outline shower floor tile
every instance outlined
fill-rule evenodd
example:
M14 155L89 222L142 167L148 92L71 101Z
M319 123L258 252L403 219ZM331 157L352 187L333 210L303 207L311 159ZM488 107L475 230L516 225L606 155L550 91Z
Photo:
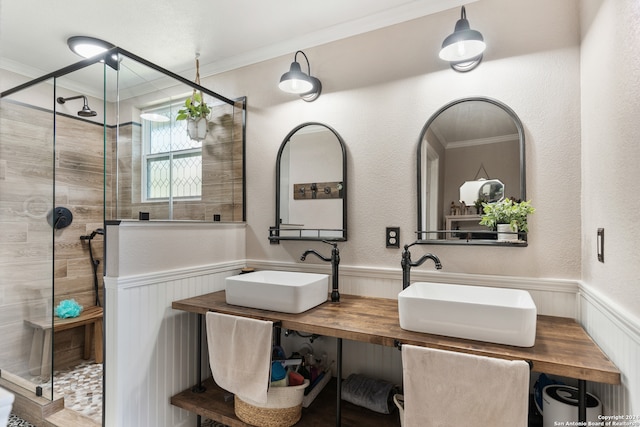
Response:
M86 416L100 423L102 422L103 369L103 365L91 362L84 362L68 370L54 371L53 378L53 392L64 397L65 408L73 410ZM51 389L51 382L43 383L44 394L47 395L47 391ZM38 378L34 378L33 382L37 383Z
M7 427L35 427L34 425L20 418L14 414L10 414L8 422Z
M80 413L100 423L102 422L103 378L103 365L90 362L84 362L68 370L54 372L53 388L55 393L64 396L65 407ZM34 427L33 425L12 414L7 427ZM228 427L228 426L209 419L203 419L202 423L202 427ZM33 382L42 384L45 389L50 389L51 382L44 383L38 378L33 378Z

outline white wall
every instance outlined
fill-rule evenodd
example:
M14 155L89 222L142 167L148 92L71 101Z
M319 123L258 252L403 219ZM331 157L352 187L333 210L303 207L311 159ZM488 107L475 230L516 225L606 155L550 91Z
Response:
M195 414L180 409L169 404L170 397L194 385L197 379L197 315L170 308L173 301L224 289L224 278L238 273L244 265L244 224L207 223L127 222L119 226L107 225L107 267L105 281L105 425L125 427L162 426L186 426L195 424ZM205 365L203 371L205 378L209 368Z
M437 58L438 47L460 16L457 9L310 49L305 49L315 74L323 81L323 93L317 101L309 103L277 90L278 79L288 68L291 58L287 56L205 79L202 83L229 96L248 95L247 158L247 259L296 262L305 248L325 245L290 242L271 246L267 239L269 225L274 223L275 159L279 145L290 130L304 121L319 121L334 127L344 138L348 152L349 241L341 245L341 265L400 268L400 249L386 249L383 236L386 226L400 226L402 244L414 241L416 226L416 153L420 131L429 117L443 105L454 99L478 95L492 97L509 105L519 116L525 126L527 166L527 198L531 198L538 212L530 220L530 243L528 248L481 248L433 246L414 251L432 251L439 255L447 272L569 279L580 279L580 220L579 33L576 1L529 1L486 0L469 5L467 11L472 27L481 29L489 45L483 63L471 73L461 74L451 70Z
M527 197L538 210L531 220L528 248L480 248L434 246L414 249L416 253L434 251L445 265L442 273L427 273L435 278L451 274L515 277L526 280L575 280L581 285L583 311L579 318L622 371L623 386L601 388L607 413L638 413L640 380L637 369L640 340L638 269L638 203L628 192L638 181L638 144L631 137L640 134L634 120L638 110L638 46L637 3L631 0L589 1L483 0L466 8L472 27L482 31L489 45L482 65L467 75L455 73L437 59L437 48L459 15L457 9L315 48L305 49L315 75L323 81L323 94L311 105L277 90L276 81L288 68L291 58L285 57L205 79L205 84L230 96L248 95L247 176L247 258L259 265L296 266L302 250L323 244L286 242L279 245L268 245L268 227L273 224L275 157L282 139L295 126L306 121L323 121L336 129L345 140L349 159L349 241L341 244L341 271L379 269L393 275L399 272L400 250L384 248L384 226L401 226L401 243L413 242L416 225L415 163L419 132L432 113L449 101L467 96L488 96L506 103L518 114L526 130ZM357 292L368 296L385 293L381 286L395 286L391 293L400 291L400 282L358 280ZM607 228L606 264L600 265L595 260L595 228ZM581 50L581 7L584 43ZM612 50L614 40L622 47Z
M582 42L581 53L582 175L582 262L583 298L581 319L586 329L602 346L623 373L623 388L600 388L601 396L607 400L617 413L637 415L640 411L640 308L640 251L637 246L640 239L640 223L637 219L640 203L635 193L640 181L640 144L638 144L640 99L640 3L635 0L581 0L581 24ZM596 254L596 231L601 227L605 229L604 263L598 262Z
M583 41L581 61L582 75L582 169L583 217L582 224L584 245L582 251L583 280L609 296L620 305L638 316L640 304L640 279L639 275L640 255L638 243L640 239L640 200L636 193L640 183L640 145L637 138L640 133L640 28L640 2L632 0L582 0ZM605 263L598 263L596 253L596 232L599 227L605 228Z
M214 263L233 262L244 259L245 255L244 229L246 225L239 223L218 223L167 221L123 221L116 225L107 225L107 240L106 275L113 277L128 277L187 268L194 268L210 265Z

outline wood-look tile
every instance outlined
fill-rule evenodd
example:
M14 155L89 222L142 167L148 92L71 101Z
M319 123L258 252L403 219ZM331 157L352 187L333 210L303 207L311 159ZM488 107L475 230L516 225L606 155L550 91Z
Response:
M70 409L64 409L46 418L44 427L100 427L102 424L90 418Z

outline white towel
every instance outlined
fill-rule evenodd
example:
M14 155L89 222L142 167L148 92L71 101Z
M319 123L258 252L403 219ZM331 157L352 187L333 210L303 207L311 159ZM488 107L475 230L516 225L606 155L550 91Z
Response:
M270 381L270 375L272 344L272 322L211 312L207 312L206 317L206 325L210 364L214 380L219 386L228 391L257 403L263 404L267 403L267 394Z
M405 403L404 408L404 427L436 427L461 426L526 427L528 422L529 376L529 365L524 361L511 361L402 344L403 382Z

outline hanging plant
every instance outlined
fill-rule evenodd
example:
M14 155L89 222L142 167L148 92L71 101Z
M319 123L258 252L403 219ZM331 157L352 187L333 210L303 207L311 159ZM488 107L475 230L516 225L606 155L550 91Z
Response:
M193 94L185 100L184 107L177 112L176 120L189 120L187 119L196 120L202 118L207 119L211 111L207 104L203 101L203 97L201 92L197 92L194 90Z
M205 139L208 132L208 121L211 110L204 100L203 93L194 89L192 95L185 100L183 108L179 109L176 118L177 121L182 120L187 120L187 133L192 140L200 141ZM196 74L195 83L200 85L199 66L199 53L196 56Z

